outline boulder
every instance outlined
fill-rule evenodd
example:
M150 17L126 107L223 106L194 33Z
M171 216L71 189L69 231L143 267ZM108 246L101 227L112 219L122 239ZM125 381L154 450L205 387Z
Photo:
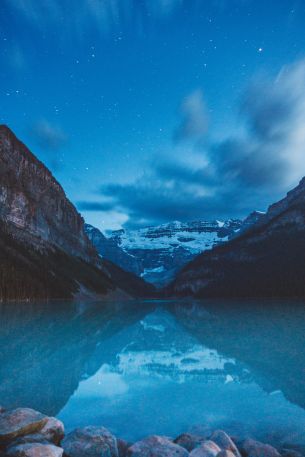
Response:
M127 452L128 448L133 444L127 442L127 441L118 438L117 441L118 453L119 457L125 457L127 456Z
M221 450L217 455L217 457L234 457L235 455L232 451L228 450Z
M236 457L241 457L240 453L235 444L232 440L224 431L220 430L215 430L217 431L214 431L210 438L213 442L214 442L223 450L227 450L232 452L235 456Z
M46 444L50 444L50 442L40 433L34 433L36 434L31 434L17 437L12 441L9 442L9 446L16 446L21 444L34 443Z
M303 457L303 454L300 452L294 449L287 448L283 448L280 453L282 457Z
M221 451L220 447L217 444L210 440L206 440L201 446L194 449L190 454L190 456L195 457L216 457Z
M28 443L32 443L53 444L58 445L64 436L64 426L62 422L57 419L52 417L48 417L47 421L43 427L39 432L18 437L13 440L13 444L16 445Z
M280 457L279 453L275 448L270 445L262 443L252 439L246 439L241 445L240 449L242 453L248 457Z
M118 451L116 438L104 427L90 426L76 429L67 435L63 440L61 444L67 457L118 457Z
M206 440L206 439L201 436L196 435L189 433L184 433L180 435L174 440L174 443L184 448L189 452L203 444Z
M129 448L127 453L127 457L186 457L190 454L182 447L170 441L167 437L163 437L154 435L146 438L134 444Z
M5 452L8 457L63 457L63 449L54 445L50 444L32 443L27 443L25 444L21 444L16 446L12 446Z
M40 431L41 434L49 441L57 445L60 443L64 436L64 424L59 420L53 417L48 417L46 424L43 427Z
M40 431L46 423L48 418L44 415L32 409L28 408L19 408L14 410L5 412L0 415L0 443L11 441L20 436L35 433Z

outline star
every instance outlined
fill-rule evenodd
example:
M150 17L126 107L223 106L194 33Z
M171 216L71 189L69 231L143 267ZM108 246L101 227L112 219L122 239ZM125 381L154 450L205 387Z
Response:
M261 47L259 47L258 50L259 53L263 52L263 48Z

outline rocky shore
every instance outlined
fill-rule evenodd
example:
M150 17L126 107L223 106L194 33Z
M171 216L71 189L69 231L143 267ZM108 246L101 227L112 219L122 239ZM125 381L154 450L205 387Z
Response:
M153 435L134 443L130 443L115 437L112 433L102 426L90 426L76 429L65 435L64 424L56 418L47 416L37 411L27 408L20 408L7 411L0 407L0 457L7 457L189 457L302 457L302 454L292 449L277 449L267 444L249 438L241 441L230 437L222 430L216 430L209 436L198 435L187 433L182 434L175 438Z

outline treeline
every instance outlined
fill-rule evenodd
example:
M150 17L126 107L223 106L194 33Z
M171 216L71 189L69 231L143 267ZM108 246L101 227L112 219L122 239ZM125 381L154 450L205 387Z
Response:
M217 248L198 257L188 265L172 285L172 290L179 287L179 280L186 287L189 279L190 286L196 280L200 281L203 286L195 295L200 298L211 297L305 297L305 235L303 231L296 229L295 225L287 226L274 230L271 236L258 238L255 242L250 241L232 243ZM183 292L187 295L191 289L185 288Z
M110 279L99 270L92 265L88 264L80 259L69 256L63 252L55 249L45 249L42 251L37 250L31 245L22 243L13 237L5 223L1 223L0 228L0 301L16 300L49 299L65 298L70 299L79 289L79 284L83 284L86 288L91 289L98 293L104 294L113 287Z

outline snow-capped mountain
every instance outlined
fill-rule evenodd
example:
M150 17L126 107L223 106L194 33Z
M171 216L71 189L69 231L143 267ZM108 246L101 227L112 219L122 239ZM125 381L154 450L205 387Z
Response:
M114 231L107 237L94 227L86 225L87 234L101 255L119 265L123 268L138 275L157 286L162 286L170 281L178 270L200 253L228 240L242 227L242 220L231 219L226 221L195 221L186 223L175 221L170 223L134 230L120 230Z

